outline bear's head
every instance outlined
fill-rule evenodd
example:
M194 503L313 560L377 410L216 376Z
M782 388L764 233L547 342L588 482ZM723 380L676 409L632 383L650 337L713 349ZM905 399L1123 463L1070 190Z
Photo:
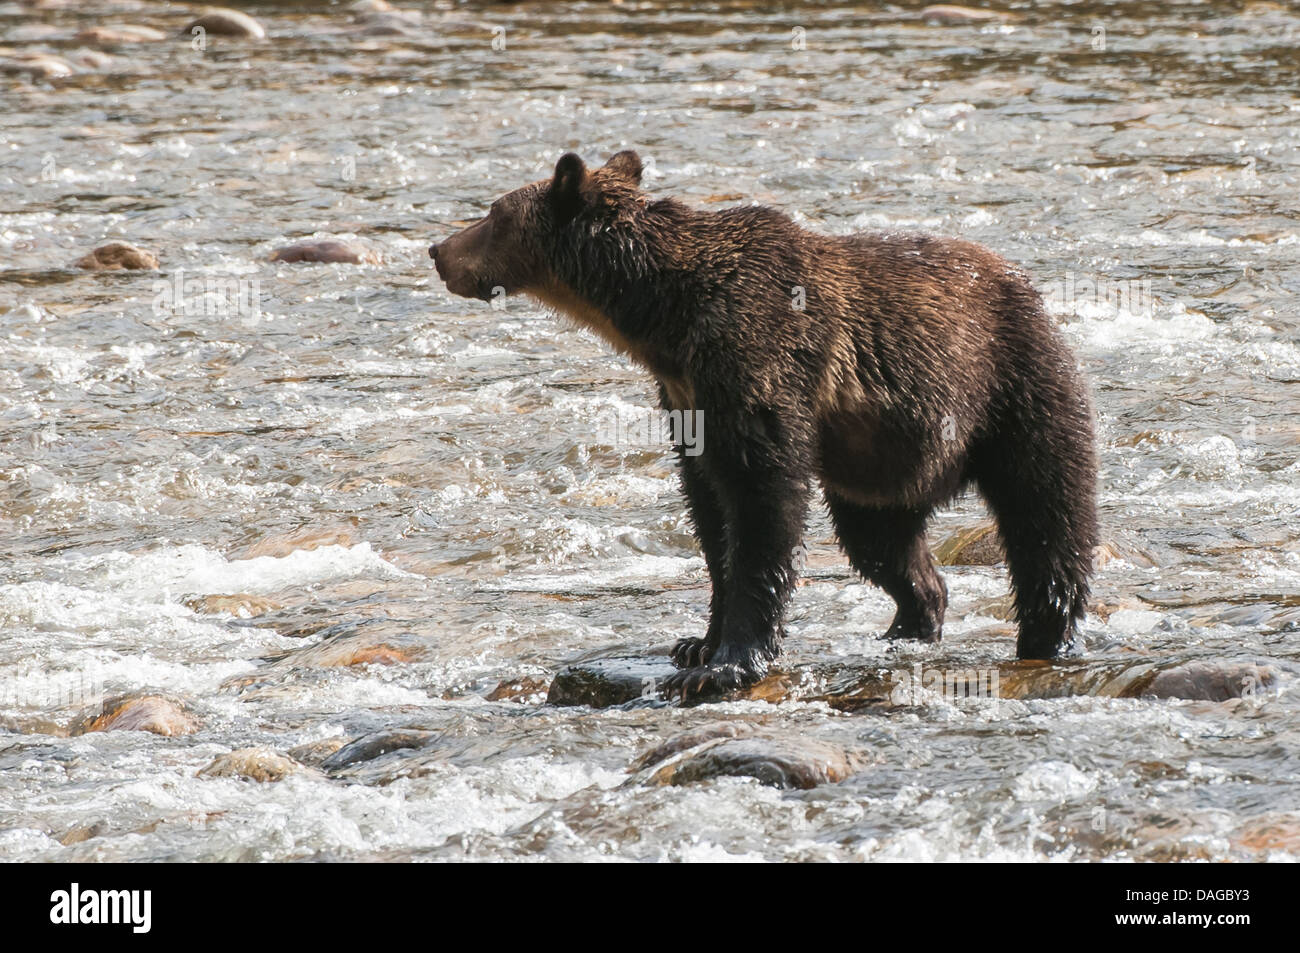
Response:
M641 202L642 161L634 151L622 151L611 157L603 167L591 171L577 154L567 153L559 159L552 177L517 189L494 201L487 216L428 249L439 276L454 295L485 300L521 292L539 294L554 285L556 263L573 254L581 236L597 233L634 212Z

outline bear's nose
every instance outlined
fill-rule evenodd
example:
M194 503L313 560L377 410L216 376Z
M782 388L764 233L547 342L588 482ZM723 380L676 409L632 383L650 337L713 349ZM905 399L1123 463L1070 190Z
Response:
M432 244L434 245L429 246L428 253L430 258L436 261L438 248L437 244Z

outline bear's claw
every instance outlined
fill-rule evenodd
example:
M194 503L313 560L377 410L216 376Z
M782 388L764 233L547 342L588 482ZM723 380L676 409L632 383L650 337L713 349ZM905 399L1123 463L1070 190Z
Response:
M704 638L685 638L678 641L671 651L670 656L675 665L681 669L697 668L706 665L713 651Z
M730 663L718 665L703 665L681 669L663 681L660 686L661 695L667 699L679 697L683 702L718 696L749 686L758 680L758 676L748 672L738 664Z

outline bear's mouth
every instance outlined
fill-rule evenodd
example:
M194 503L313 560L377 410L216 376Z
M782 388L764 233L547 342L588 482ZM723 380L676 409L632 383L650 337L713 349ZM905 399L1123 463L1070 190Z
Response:
M491 282L468 271L460 271L453 273L444 264L442 260L435 260L435 268L440 278L449 292L459 297L490 301L492 297L492 290L494 286Z

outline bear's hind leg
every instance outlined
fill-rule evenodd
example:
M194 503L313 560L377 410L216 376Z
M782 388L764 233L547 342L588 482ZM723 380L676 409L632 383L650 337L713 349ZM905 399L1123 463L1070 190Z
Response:
M936 569L925 539L925 527L929 511L915 508L869 507L852 503L828 490L824 495L841 547L856 571L866 580L882 588L896 603L897 612L884 638L939 642L947 598L946 587Z
M1077 651L1076 629L1086 610L1093 550L1097 541L1095 505L1095 474L1087 419L1080 419L1072 432L1043 434L1003 440L981 450L975 465L976 482L995 517L1003 543L1014 592L1019 633L1016 656L1022 659L1050 659Z

